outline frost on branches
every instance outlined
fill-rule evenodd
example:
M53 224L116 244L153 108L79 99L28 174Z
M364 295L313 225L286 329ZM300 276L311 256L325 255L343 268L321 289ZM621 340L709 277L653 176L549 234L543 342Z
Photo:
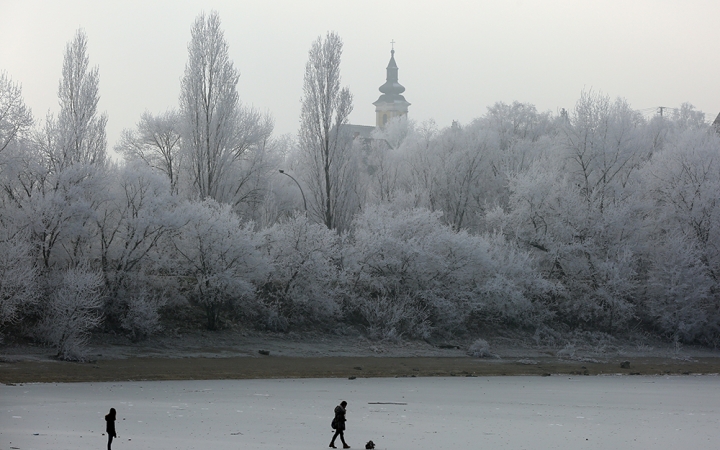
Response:
M102 323L101 309L102 277L100 273L89 270L83 267L78 267L66 271L53 289L44 308L42 321L39 327L43 339L57 348L57 357L64 360L81 361L85 359L90 332Z

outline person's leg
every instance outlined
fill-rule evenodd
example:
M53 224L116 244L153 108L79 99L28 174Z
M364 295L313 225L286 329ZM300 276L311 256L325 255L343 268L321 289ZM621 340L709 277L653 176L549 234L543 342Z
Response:
M349 448L349 447L345 441L344 438L344 430L340 430L339 432L340 434L340 438L344 448Z
M342 435L340 430L336 430L334 434L330 444L329 447L335 447L334 443L338 435Z
M111 444L113 439L113 435L109 433L108 434L108 442L107 446L108 450L111 450Z

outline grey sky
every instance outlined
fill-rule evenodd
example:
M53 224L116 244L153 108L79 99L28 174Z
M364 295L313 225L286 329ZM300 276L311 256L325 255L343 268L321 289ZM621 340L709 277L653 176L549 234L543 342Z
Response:
M57 112L57 92L65 46L79 27L87 32L91 65L100 66L100 110L108 113L108 142L112 148L123 128L133 127L144 110L157 113L176 106L192 23L200 11L218 10L234 62L242 74L238 88L242 101L273 113L278 134L297 132L304 67L312 40L329 30L337 31L345 42L342 67L343 85L348 85L355 98L351 123L374 125L374 106L389 58L390 42L394 38L400 83L406 87L405 98L411 103L409 116L419 122L433 118L441 128L458 119L463 124L484 114L495 101L511 102L516 100L535 104L540 111L572 107L584 88L626 98L635 109L692 103L712 120L720 110L720 65L716 49L720 0L495 0L452 0L421 2L416 0L312 1L289 0L203 1L79 1L0 0L0 71L6 71L14 81L22 83L25 101L39 120L49 111Z

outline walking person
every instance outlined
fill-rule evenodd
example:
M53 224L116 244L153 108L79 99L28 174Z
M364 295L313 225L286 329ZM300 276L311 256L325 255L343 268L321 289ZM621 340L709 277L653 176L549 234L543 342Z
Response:
M335 433L333 437L329 446L331 448L335 448L337 447L333 444L339 435L344 449L348 449L351 447L344 441L344 434L346 418L345 419L347 403L346 401L342 401L340 405L336 406L334 410L335 416L331 424L332 428L335 429Z
M115 430L116 410L112 407L109 412L105 417L106 423L106 431L108 435L108 439L107 450L111 450L111 444L114 438L118 437Z

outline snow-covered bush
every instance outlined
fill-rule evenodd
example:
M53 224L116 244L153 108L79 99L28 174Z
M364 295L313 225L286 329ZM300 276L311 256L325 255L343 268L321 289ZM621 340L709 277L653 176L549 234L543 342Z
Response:
M85 358L87 344L91 330L99 325L102 321L101 308L102 275L81 266L67 270L63 275L58 285L54 287L43 312L43 318L39 326L40 335L48 342L57 347L57 357L61 359L81 361Z
M574 343L567 343L564 347L557 352L556 355L558 358L567 359L575 359L577 349Z
M298 214L262 231L260 250L271 265L272 270L265 279L260 294L266 309L268 326L272 329L285 330L290 324L312 324L338 318L340 313L339 274L337 263L339 252L339 238L335 232L320 224L311 223L304 214Z
M488 342L483 339L479 338L473 342L468 349L467 353L469 356L481 358L494 356L490 351L490 346Z

